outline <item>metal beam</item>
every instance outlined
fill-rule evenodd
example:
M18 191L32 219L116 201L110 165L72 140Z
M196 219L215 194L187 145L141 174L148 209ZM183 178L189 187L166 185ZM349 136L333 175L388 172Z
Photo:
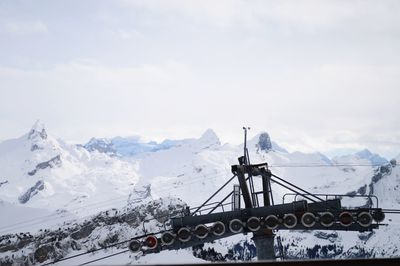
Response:
M244 175L244 170L243 166L238 165L234 165L233 167L232 165L232 172L237 175L239 183L242 193L245 205L245 208L251 208L254 206L253 205L249 191L247 184L246 179Z
M248 218L252 216L261 217L265 217L271 214L278 215L283 215L286 213L304 212L307 211L307 201L299 201L296 202L271 206L255 208L244 209L235 211L230 211L218 213L213 213L204 215L192 216L187 216L171 218L171 226L175 229L182 227L189 226L187 227L195 226L199 224L205 224L212 223L218 221L227 222L233 219L244 219Z

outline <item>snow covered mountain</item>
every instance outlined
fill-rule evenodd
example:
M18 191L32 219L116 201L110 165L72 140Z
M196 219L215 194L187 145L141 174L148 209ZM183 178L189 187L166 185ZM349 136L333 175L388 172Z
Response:
M98 152L89 152L84 148L66 143L47 134L43 124L37 122L28 133L16 139L7 140L0 144L0 199L11 205L44 209L52 212L72 212L79 216L97 212L96 205L114 198L113 204L108 207L124 205L134 186L140 178L136 173L136 167L134 163L128 163ZM78 208L93 204L93 208L83 210ZM2 219L3 224L8 222ZM114 200L119 197L119 202Z
M92 138L86 145L72 145L50 136L42 123L37 122L28 133L18 138L0 143L0 212L8 217L0 221L0 261L29 260L31 264L39 261L35 256L35 252L49 235L60 239L47 247L51 258L63 257L83 250L101 247L105 241L112 243L119 239L126 239L140 232L140 221L156 215L150 206L158 206L158 210L180 211L186 204L192 207L200 205L203 201L232 176L230 166L237 163L237 159L243 152L243 145L222 144L217 135L210 129L198 138L179 140L167 140L160 143L143 141L138 137L104 139ZM330 159L320 153L288 152L273 141L265 131L248 140L248 147L252 163L268 162L273 173L315 193L357 194L361 195L376 194L385 208L399 208L400 200L398 190L400 185L399 168L396 164L366 150L350 155ZM330 257L379 256L399 255L399 251L389 248L399 244L395 230L399 231L399 219L393 216L388 227L370 235L354 233L335 233L331 235L321 232L279 232L284 242L287 257ZM237 259L251 259L255 257L254 246L249 236L238 235L197 248L193 251L178 251L187 262L198 261L202 258ZM158 262L162 256L169 256L172 262L176 264L174 251L142 257L126 254L103 263ZM276 186L273 197L279 202L287 191ZM137 223L129 223L125 218L129 213L140 214ZM84 230L83 236L77 239L75 232L83 232L80 228L86 224L91 224L91 230ZM233 188L228 186L221 192L221 197L230 192ZM96 253L95 257L102 256L112 251L108 250ZM255 180L256 190L261 190L261 181ZM31 232L23 237L19 232Z
M175 146L179 145L177 141L166 140L161 143L158 143L154 141L149 142L145 142L141 141L140 137L136 136L137 137L129 137L125 138L121 137L116 137L111 139L103 138L93 138L87 143L83 147L90 151L96 151L110 155L115 156L123 157L124 156L133 156L145 152L152 152L160 150L168 149Z
M381 165L389 162L384 158L377 154L372 153L367 149L365 149L363 150L353 154L339 157L335 157L334 160L339 161L348 161L354 159L359 161L361 160L365 160L374 165Z

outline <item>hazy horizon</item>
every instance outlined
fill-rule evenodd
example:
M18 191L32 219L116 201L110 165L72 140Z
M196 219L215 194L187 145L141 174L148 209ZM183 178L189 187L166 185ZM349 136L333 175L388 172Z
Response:
M332 153L368 149L389 159L400 154L399 86L400 82L400 1L381 1L241 1L163 1L121 0L117 1L93 0L79 2L46 0L42 1L1 1L0 7L0 139L4 140L24 134L37 119L41 119L52 134L66 140L83 143L94 137L105 137L138 135L155 140L195 137L211 127L224 142L239 143L242 139L242 126L252 126L251 135L266 130L275 142L292 151Z
M30 130L34 127L37 122L43 125L47 133L51 135L57 139L61 139L67 143L71 144L82 145L86 144L93 138L99 139L104 138L111 139L120 137L123 138L130 138L137 139L141 142L146 143L154 141L158 143L161 143L166 140L194 139L199 138L205 133L209 130L212 130L220 140L222 145L227 144L235 145L239 145L243 144L243 132L240 128L237 132L242 134L241 139L236 142L230 142L223 139L214 129L210 128L206 129L199 135L195 135L185 136L182 138L166 138L152 139L138 134L128 135L97 136L93 136L86 140L81 141L66 139L64 139L59 136L53 134L52 130L47 127L44 121L38 120L32 124L33 126L22 133L9 139L15 139L23 136L29 133ZM365 150L369 150L371 153L376 154L376 152L367 147L359 149L349 148L339 148L325 151L323 154L331 159L336 158L334 157L353 154ZM250 128L248 131L248 140L255 138L259 134L266 132L270 135L271 141L275 143L289 152L306 152L301 150L293 150L287 147L280 144L271 136L267 130L263 130L256 132ZM400 152L399 154L389 157L384 154L378 154L388 160L396 158L400 156ZM322 152L317 150L309 150L305 153L317 153ZM0 144L4 141L9 140L7 139L0 139Z

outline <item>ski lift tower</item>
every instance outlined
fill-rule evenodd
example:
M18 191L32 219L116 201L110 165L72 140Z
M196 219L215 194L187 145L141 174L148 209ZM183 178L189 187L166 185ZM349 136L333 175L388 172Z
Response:
M351 231L364 232L379 228L385 216L385 212L392 212L395 210L384 210L378 207L378 198L372 195L360 196L367 199L368 204L360 207L342 207L341 199L350 195L317 194L309 192L272 173L268 167L268 163L251 164L247 144L247 133L250 128L244 126L244 154L238 158L238 164L230 166L233 176L224 184L200 206L183 211L181 215L170 217L168 230L165 226L165 231L153 234L146 234L142 240L138 239L132 240L129 245L129 249L134 252L140 251L144 254L160 252L164 250L174 250L191 247L239 234L252 233L257 252L258 260L272 260L276 259L274 244L275 236L273 231L282 230L318 230ZM272 181L276 185L287 189L290 193L285 194L281 204L275 204L271 186ZM233 185L233 190L221 200L215 202L211 202L236 176L238 183ZM254 180L256 176L261 177L262 191L255 191ZM294 196L293 202L285 202L286 196ZM277 238L278 246L281 246L279 237ZM230 205L233 209L225 210ZM216 212L219 208L223 211ZM283 257L282 247L280 252ZM240 206L243 201L244 206Z

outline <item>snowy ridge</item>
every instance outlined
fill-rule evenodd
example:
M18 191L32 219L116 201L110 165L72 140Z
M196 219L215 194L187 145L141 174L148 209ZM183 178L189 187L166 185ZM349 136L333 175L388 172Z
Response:
M135 164L122 161L100 153L90 153L85 149L75 145L70 145L47 134L43 125L36 123L29 133L19 138L6 141L0 144L0 181L2 185L0 189L0 199L12 203L20 203L28 207L43 208L53 211L60 209L71 210L86 204L91 204L120 196L125 199L120 205L124 205L128 196L131 192L132 188L138 181ZM96 212L96 208L91 211ZM87 215L87 209L84 214Z
M364 150L358 152L351 155L342 156L338 157L335 157L334 160L339 162L343 161L347 162L348 161L354 160L359 161L363 161L368 164L377 165L381 165L389 162L384 158L377 154L371 153L368 149L364 149Z
M120 210L116 209L111 209L81 220L72 222L65 222L57 227L44 229L40 229L36 234L27 233L7 234L0 237L0 252L2 256L0 259L1 265L10 265L28 263L28 264L45 262L47 258L55 260L87 250L99 248L128 240L138 235L142 235L146 233L144 229L155 232L163 229L163 224L169 216L180 213L186 205L182 202L178 200L169 198L164 198L132 207L126 206ZM67 261L68 266L79 262L79 260ZM34 250L34 252L24 252L24 250ZM146 221L145 228L141 225ZM120 248L127 246L121 244Z

